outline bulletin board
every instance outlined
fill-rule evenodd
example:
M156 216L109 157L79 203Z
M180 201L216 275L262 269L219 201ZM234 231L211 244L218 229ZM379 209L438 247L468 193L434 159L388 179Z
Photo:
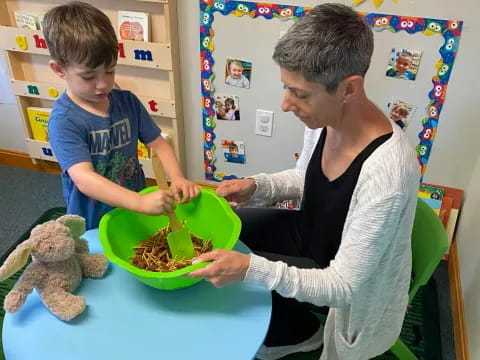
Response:
M283 113L280 108L283 92L279 70L271 58L275 44L294 22L310 11L307 7L224 0L200 0L200 55L202 106L203 143L205 179L215 181L240 177L262 172L274 172L294 167L296 159L302 148L304 125L290 113ZM423 179L431 153L459 44L463 21L374 13L360 13L374 30L375 48L370 67L365 80L367 95L393 120L398 116L404 116L396 122L403 128L411 144L415 147ZM267 123L272 136L267 136L258 130L257 109L273 114L273 123ZM248 81L236 79L233 86L226 81L229 74L236 70L229 63L236 60ZM219 115L217 110L223 107L231 112L230 117ZM401 62L407 62L408 70L401 72ZM236 112L235 119L230 104L234 104ZM455 119L440 119L445 122Z

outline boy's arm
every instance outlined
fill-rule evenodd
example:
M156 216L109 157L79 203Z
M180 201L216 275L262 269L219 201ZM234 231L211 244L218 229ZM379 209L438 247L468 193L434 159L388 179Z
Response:
M169 213L173 210L174 206L173 199L173 194L169 191L156 191L149 194L142 195L123 187L96 173L90 162L80 162L71 166L67 171L69 175L74 182L79 191L91 198L101 201L111 206L124 208L132 211L155 215Z
M176 177L184 177L177 159L173 149L169 143L161 136L156 137L158 138L145 145L149 148L152 148L156 153L159 157L171 181Z
M153 149L159 157L171 181L171 187L175 194L176 200L181 203L186 202L198 196L200 189L195 183L186 179L183 174L173 149L169 143L161 136L160 136L145 146Z

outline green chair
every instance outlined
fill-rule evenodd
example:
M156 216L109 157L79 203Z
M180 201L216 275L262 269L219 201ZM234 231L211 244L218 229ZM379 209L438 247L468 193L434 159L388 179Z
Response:
M409 303L411 302L419 288L427 283L448 248L448 239L444 227L436 213L431 209L429 205L419 198L417 205L412 233L412 280L409 292ZM401 360L418 360L417 358L403 342L399 338L390 349L395 356Z

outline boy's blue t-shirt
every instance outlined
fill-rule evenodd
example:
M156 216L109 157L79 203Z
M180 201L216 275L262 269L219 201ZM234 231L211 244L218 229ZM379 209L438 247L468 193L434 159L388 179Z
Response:
M137 97L128 91L114 89L109 95L110 104L108 117L104 117L93 114L74 103L65 92L55 103L49 119L48 130L50 143L62 170L63 195L67 205L67 213L81 216L86 219L87 229L96 228L101 217L113 208L109 205L93 199L80 192L67 172L70 167L81 162L91 162L96 172L106 178L128 189L138 192L146 186L145 177L137 156L137 144L138 140L146 144L156 139L161 132Z

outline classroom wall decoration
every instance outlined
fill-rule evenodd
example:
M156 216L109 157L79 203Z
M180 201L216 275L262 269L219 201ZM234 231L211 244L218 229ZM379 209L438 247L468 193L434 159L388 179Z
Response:
M417 50L405 49L400 49L392 48L390 57L386 73L386 76L408 80L415 80L417 74L419 69L421 56L421 51Z
M216 60L214 56L214 24L215 16L247 17L251 19L262 18L269 21L287 20L296 21L307 13L311 9L306 7L227 0L200 0L200 43L202 106L202 120L203 126L205 179L213 181L218 181L239 177L234 174L230 174L217 170L216 161L217 161L215 139L216 116L215 105L216 98L214 81L223 81L225 75L224 71L229 59L218 59L217 74L212 70ZM397 34L412 35L427 37L441 37L441 44L438 50L440 56L434 67L423 63L420 67L421 71L428 72L432 71L431 86L425 96L425 109L417 108L416 114L422 113L421 118L421 130L418 134L418 141L416 145L417 158L421 167L422 178L425 173L430 155L439 119L446 96L448 84L457 52L461 34L463 22L455 20L448 20L374 13L360 13L375 32L391 32L393 37ZM417 57L417 71L419 65L421 49L405 49L410 51L413 57ZM385 75L385 69L387 58L386 58L382 69L370 69L369 72L378 71ZM391 55L400 55L402 49L396 48ZM232 125L243 123L243 122L228 122ZM243 106L242 115L247 110ZM232 138L236 135L232 128ZM405 82L395 79L391 81ZM251 85L248 91L253 91ZM223 154L219 157L224 158Z
M250 80L252 67L252 63L244 60L232 59L227 59L226 63L225 72L225 82L227 85L239 87L248 89L250 86Z
M240 120L240 108L239 97L234 95L229 95L215 94L215 111L217 120Z
M389 118L394 122L403 130L405 130L412 118L416 110L416 106L414 105L398 99L395 99L387 104L387 109L386 113Z
M245 147L243 141L235 140L222 140L222 147L225 161L233 163L244 164L246 160L245 157Z

